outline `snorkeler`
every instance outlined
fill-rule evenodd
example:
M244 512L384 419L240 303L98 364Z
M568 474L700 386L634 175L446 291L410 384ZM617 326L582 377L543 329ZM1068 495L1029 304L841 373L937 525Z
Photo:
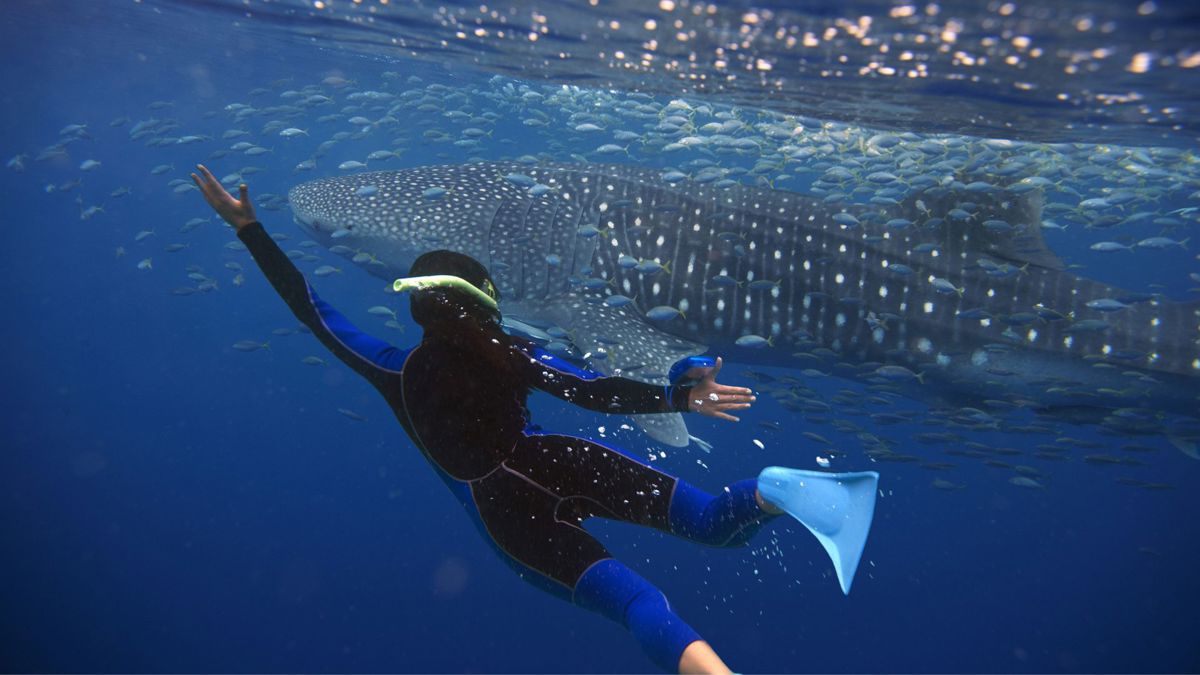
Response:
M667 671L725 673L730 671L704 639L672 611L662 592L612 556L581 524L590 516L643 525L712 546L744 546L765 522L786 511L812 530L831 557L844 593L848 591L870 527L878 475L873 472L834 474L769 467L757 478L735 482L714 496L632 458L620 450L590 440L545 432L531 423L525 401L533 388L594 411L624 414L690 412L736 421L731 412L748 408L755 398L749 389L716 383L722 362L693 357L676 366L672 385L664 387L582 370L523 339L508 335L501 327L498 294L486 268L468 255L442 250L423 254L413 263L409 278L396 281L395 290L411 290L410 313L424 331L419 345L402 350L361 332L320 298L256 218L245 183L234 199L203 165L191 176L212 208L233 227L265 275L292 311L333 354L373 384L388 402L401 425L507 563L540 588L625 625L655 664Z

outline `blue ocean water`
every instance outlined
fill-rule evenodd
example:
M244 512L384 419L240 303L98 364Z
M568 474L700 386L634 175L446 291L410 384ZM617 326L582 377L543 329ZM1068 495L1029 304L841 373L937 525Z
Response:
M2 29L0 155L28 155L23 170L0 170L5 217L2 343L6 371L3 467L4 583L0 595L5 671L213 671L640 672L654 669L622 627L550 597L516 578L484 541L369 386L324 353L311 336L271 334L296 323L244 253L229 252L233 233L215 220L181 235L184 222L210 214L198 194L165 187L203 160L220 176L251 163L264 169L246 177L254 194L279 193L312 176L293 171L324 135L293 144L273 133L261 135L268 155L207 159L232 123L224 109L256 88L298 87L334 76L375 88L385 70L465 90L486 87L493 71L421 59L385 60L330 37L284 40L270 26L283 20L320 27L302 11L267 22L243 7L215 4L21 2ZM1039 466L1042 489L1014 486L1007 470L965 459L948 471L870 459L856 434L803 418L766 396L737 424L689 418L689 428L714 449L663 449L626 424L538 397L533 413L546 427L615 442L712 492L771 463L811 468L826 448L800 432L820 433L842 452L835 468L882 473L874 528L851 596L842 597L825 554L802 526L778 519L748 549L709 549L630 526L597 521L592 527L613 553L663 589L674 607L739 672L1166 672L1199 670L1196 496L1199 466L1160 435L1118 439L1096 426L1063 425L1060 433L1082 443L1062 461L1012 460ZM1046 233L1050 246L1091 276L1134 289L1159 284L1170 299L1188 299L1188 274L1197 270L1193 243L1116 263L1088 249L1096 235L1070 228ZM396 302L405 330L390 329L364 311L380 299L381 280L325 255L344 272L313 280L325 299L398 344L411 345L419 334ZM917 411L912 422L886 426L840 406L828 418L843 418L921 458L960 460L911 438L926 429L926 404L898 399L896 411ZM510 118L499 123L481 157L498 158L539 151L547 136ZM214 137L197 143L152 148L130 139L130 126L149 117L179 120L177 131ZM391 168L464 161L468 154L414 136ZM967 432L970 441L1031 453L1043 437L995 430ZM86 124L89 137L40 162L34 159L69 124ZM287 210L259 209L268 230L303 240ZM779 377L795 371L734 364L722 379L749 386L758 371ZM807 383L826 398L863 386L835 374ZM178 296L192 264L217 283L217 290ZM360 145L331 150L316 175L364 154ZM1134 456L1142 465L1089 463L1084 455ZM595 146L566 139L556 152L564 159ZM269 341L270 347L245 354L230 347L239 340ZM1169 143L1194 153L1196 140L1183 132ZM1166 196L1164 209L1189 207L1189 200ZM671 157L646 155L648 165L671 166ZM223 263L245 264L243 284ZM306 355L329 360L324 368L300 363ZM104 209L84 221L80 213L93 204ZM1148 448L1140 454L1118 449L1129 442ZM86 158L101 162L96 171L79 170ZM1162 489L1121 484L1130 477ZM935 477L961 488L932 488ZM435 114L428 128L449 127Z

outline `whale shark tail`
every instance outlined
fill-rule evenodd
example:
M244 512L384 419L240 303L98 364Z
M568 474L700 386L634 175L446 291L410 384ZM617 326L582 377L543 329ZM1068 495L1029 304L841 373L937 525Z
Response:
M763 469L757 480L759 492L764 499L800 521L819 541L831 559L843 593L848 594L865 545L873 517L879 473L873 471L841 473L818 472L773 466Z

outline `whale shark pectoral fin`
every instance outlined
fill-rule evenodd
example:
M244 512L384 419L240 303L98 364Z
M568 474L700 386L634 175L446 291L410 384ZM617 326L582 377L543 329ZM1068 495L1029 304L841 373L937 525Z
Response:
M1200 460L1200 451L1198 451L1198 442L1200 438L1194 437L1190 437L1172 434L1168 434L1168 442L1185 455L1193 459Z
M658 442L671 447L684 448L690 444L690 436L682 414L678 413L666 413L662 414L653 414L639 415L631 417L632 421L637 425L649 436Z
M541 327L534 325L523 317L504 314L502 318L502 327L507 334L519 336L539 344L546 344L552 341L553 338Z
M705 353L707 346L668 334L647 323L632 306L615 308L577 295L569 295L534 305L526 301L522 307L522 315L556 324L567 330L571 337L571 343L585 356L589 368L604 375L625 377L650 384L668 385L667 375L673 364L685 357ZM689 443L689 435L682 415L677 412L631 416L632 421L658 442L674 447L686 447Z
M618 375L650 384L668 385L667 375L674 364L682 358L704 353L708 349L703 345L681 339L658 330L629 311L615 315L611 308L599 306L589 309L589 315L581 318L575 331L576 342L589 345L589 352L599 348L604 343L610 343L605 350L607 357L594 362L596 370L607 375ZM690 436L682 414L678 413L635 415L631 420L656 441L668 446L681 448L689 446ZM588 324L605 314L599 330L604 331L593 333L577 327L583 324Z

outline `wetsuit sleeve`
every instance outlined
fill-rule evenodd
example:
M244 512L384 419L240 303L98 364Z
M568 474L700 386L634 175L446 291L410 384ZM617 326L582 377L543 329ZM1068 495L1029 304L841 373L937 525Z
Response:
M532 386L581 407L605 413L636 414L688 412L688 399L691 389L689 385L664 386L648 384L621 377L606 377L580 368L536 346L531 346L525 350L530 359L533 380Z
M329 351L355 371L372 381L379 381L400 370L409 350L401 350L358 329L340 313L319 298L298 269L267 233L261 223L256 222L242 228L237 235L246 246L265 276L295 315Z

